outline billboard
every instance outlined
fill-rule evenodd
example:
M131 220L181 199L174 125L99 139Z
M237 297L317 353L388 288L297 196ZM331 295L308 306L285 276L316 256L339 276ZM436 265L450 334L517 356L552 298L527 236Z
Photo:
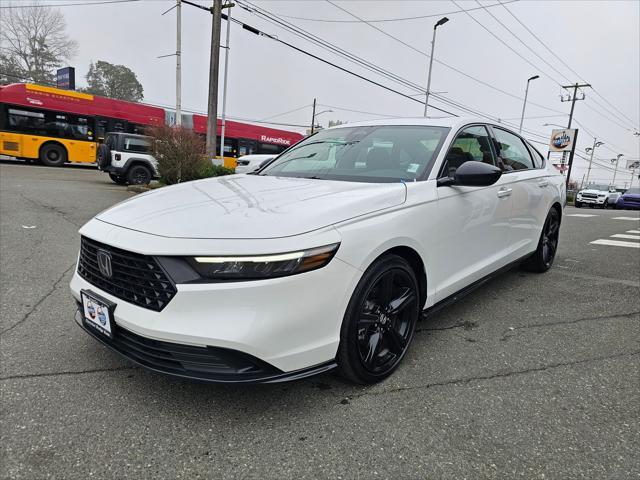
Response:
M552 152L557 152L572 151L576 135L576 129L553 129L549 145L549 150Z
M57 88L62 89L71 90L75 90L75 71L74 67L63 67L65 68L58 69L56 73L56 84Z

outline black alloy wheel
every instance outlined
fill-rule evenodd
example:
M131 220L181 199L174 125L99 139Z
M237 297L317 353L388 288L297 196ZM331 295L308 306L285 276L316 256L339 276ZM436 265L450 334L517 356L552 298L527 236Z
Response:
M542 240L543 244L542 256L545 263L549 268L553 263L557 249L559 238L560 219L556 209L552 209L549 214L545 223Z
M549 212L545 221L539 242L538 247L534 253L523 265L525 269L535 272L542 273L550 269L553 264L557 250L559 241L560 219L560 214L556 208L552 208Z
M393 255L389 255L378 260L365 272L351 300L345 317L338 356L338 362L343 375L357 383L374 383L387 377L396 369L404 356L412 339L419 316L420 305L418 284L414 273L410 266L403 258Z
M144 185L149 184L152 178L152 174L150 169L143 165L138 164L133 166L128 170L127 175L127 180L130 185Z

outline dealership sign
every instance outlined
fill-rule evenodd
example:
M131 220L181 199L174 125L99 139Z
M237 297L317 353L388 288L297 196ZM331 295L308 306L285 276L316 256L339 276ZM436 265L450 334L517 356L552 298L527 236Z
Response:
M575 140L576 133L576 129L554 129L552 132L549 148L550 151L555 152L571 151Z
M56 75L56 84L57 88L69 90L75 90L75 71L74 67L66 67L57 70Z

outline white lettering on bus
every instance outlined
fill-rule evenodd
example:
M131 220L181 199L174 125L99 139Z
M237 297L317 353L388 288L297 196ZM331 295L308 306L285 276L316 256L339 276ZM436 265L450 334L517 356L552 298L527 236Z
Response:
M291 144L290 140L279 137L269 137L265 135L261 135L261 141L265 142L278 144L283 145L287 145L287 146Z

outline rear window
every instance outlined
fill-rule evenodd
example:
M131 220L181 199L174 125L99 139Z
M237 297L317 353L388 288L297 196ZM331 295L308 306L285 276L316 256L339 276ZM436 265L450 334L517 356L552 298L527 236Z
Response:
M148 139L134 138L124 138L123 150L125 151L141 153L146 153L150 152L151 148L151 143Z

